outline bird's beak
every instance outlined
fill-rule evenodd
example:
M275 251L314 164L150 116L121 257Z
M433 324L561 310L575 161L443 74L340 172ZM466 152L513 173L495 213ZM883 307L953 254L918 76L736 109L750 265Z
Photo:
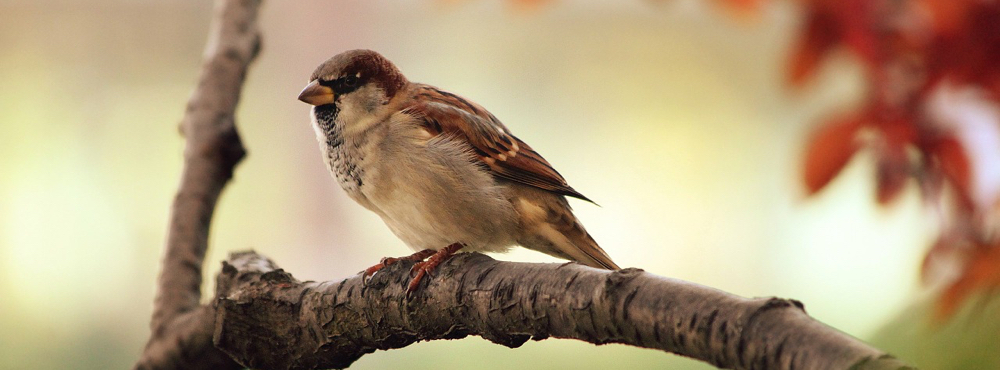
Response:
M318 80L314 80L307 85L301 92L298 97L298 100L316 106L331 104L335 102L335 95L332 89L328 87L320 85Z

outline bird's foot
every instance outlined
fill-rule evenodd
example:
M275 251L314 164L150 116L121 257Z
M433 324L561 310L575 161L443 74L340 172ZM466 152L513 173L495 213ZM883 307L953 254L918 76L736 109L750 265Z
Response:
M420 282L424 276L430 274L440 264L454 255L453 254L465 246L460 243L454 243L438 251L432 255L425 261L418 262L411 268L410 273L412 277L406 291L407 297L418 288Z
M421 261L437 253L433 250L429 249L425 249L408 256L395 258L393 257L385 257L381 259L379 263L364 270L363 276L363 280L366 284L376 272L397 262L406 260L413 261Z

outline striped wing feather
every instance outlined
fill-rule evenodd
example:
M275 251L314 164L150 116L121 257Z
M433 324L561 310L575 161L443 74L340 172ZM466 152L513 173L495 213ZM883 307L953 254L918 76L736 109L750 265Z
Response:
M476 155L492 172L495 176L562 195L570 196L591 202L591 200L569 186L565 179L542 157L528 145L509 133L508 129L494 116L480 106L461 97L423 84L417 89L418 103L405 108L406 112L422 120L424 128L433 135L449 135L469 143Z

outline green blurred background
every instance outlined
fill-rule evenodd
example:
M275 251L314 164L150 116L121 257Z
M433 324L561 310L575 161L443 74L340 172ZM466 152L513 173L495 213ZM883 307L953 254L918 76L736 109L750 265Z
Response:
M229 251L252 248L269 256L300 279L331 280L353 274L384 256L410 253L374 215L349 200L324 169L305 105L295 99L315 65L346 49L371 48L393 60L411 80L437 85L483 104L559 169L572 185L603 206L575 202L577 214L617 263L751 297L773 295L800 299L813 317L853 335L891 345L912 334L882 328L903 312L923 319L905 308L924 299L917 274L922 254L937 229L912 186L891 208L875 207L870 159L862 154L819 196L806 200L799 179L804 141L816 121L859 100L864 89L858 67L846 56L835 56L807 88L794 91L783 85L786 56L801 18L790 4L768 5L755 19L741 18L702 0L558 1L531 11L494 0L458 1L268 1L261 16L265 48L250 72L238 114L239 128L250 154L223 195L214 222L205 273L212 277ZM96 369L130 367L145 343L169 208L179 177L183 142L176 128L196 79L211 12L209 1L98 0L94 1L2 0L0 30L0 369L53 368ZM616 345L596 347L568 339L530 342L516 351L471 338L457 341L438 341L365 356L351 368L480 368L484 369L643 368L705 369L709 366L673 355ZM520 250L496 258L523 261L556 261L538 253ZM906 358L905 349L890 348Z

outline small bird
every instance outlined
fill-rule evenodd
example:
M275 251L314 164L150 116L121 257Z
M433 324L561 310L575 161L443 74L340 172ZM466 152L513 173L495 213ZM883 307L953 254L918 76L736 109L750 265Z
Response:
M365 271L366 278L384 267L403 259L417 260L407 292L417 288L421 278L460 249L468 251L501 252L517 245L589 266L607 269L620 269L591 237L571 211L566 196L591 201L572 188L550 164L528 145L513 135L496 117L481 106L462 97L429 85L411 82L386 58L372 50L352 50L334 56L317 67L298 99L313 106L311 117L325 162L340 185L353 200L381 217L392 232L417 253L407 257L385 259Z

